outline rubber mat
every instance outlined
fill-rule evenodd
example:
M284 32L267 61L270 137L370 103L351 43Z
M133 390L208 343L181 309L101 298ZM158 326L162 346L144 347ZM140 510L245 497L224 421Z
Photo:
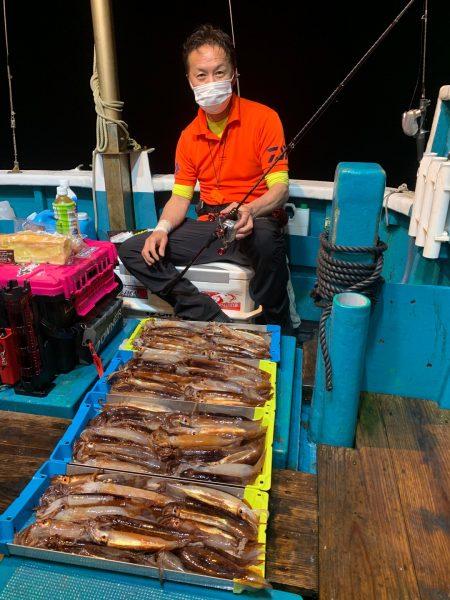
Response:
M128 575L89 569L14 557L6 557L0 563L0 600L106 600L197 600L266 600L301 600L301 596L276 590L246 593L237 596L231 592L169 582L165 582L162 588L158 580L142 578Z

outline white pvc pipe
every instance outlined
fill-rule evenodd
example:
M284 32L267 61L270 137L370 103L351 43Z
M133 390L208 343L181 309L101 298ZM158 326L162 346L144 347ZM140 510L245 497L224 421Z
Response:
M442 235L445 229L450 200L450 162L441 164L437 177L430 216L427 231L423 254L424 258L430 258L434 259L439 257L441 242L435 238Z
M418 224L422 207L423 198L427 173L430 162L438 154L434 152L429 153L424 153L420 163L417 175L415 193L414 201L411 214L409 233L410 236L415 237L417 233Z
M430 162L427 173L419 221L417 229L415 245L421 247L423 247L425 243L429 220L430 218L434 192L438 173L441 166L447 159L443 157L433 157Z

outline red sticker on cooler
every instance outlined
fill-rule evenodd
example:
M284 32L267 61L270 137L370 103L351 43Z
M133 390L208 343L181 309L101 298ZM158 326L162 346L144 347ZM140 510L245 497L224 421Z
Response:
M201 292L207 295L213 299L222 309L229 310L234 310L239 311L241 308L241 303L237 296L234 294L222 292L215 292L205 291Z

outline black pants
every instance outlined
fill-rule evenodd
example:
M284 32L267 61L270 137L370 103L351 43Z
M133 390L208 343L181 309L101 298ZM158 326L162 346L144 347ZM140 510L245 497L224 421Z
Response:
M178 273L174 266L186 265L205 244L213 233L218 223L188 219L170 234L165 256L150 267L145 262L141 255L142 248L149 233L136 235L122 243L119 250L119 256L127 270L152 292L161 297L172 305L177 316L191 320L210 321L219 311L219 307L209 296L200 293L196 287L186 278L182 278L168 295L163 292ZM286 326L289 322L289 299L287 293L288 272L284 236L276 220L269 217L255 218L253 233L242 240L233 242L222 257L217 252L221 245L221 241L216 239L198 258L194 264L202 264L219 261L230 262L253 268L254 274L249 287L250 295L256 304L263 306L266 322Z

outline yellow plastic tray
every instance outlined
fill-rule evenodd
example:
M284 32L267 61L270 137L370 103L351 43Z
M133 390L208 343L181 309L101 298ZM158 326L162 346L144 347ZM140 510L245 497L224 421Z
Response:
M147 323L150 321L154 321L159 320L155 317L150 317L141 320L138 324L128 340L124 340L123 344L121 345L121 349L136 352L137 350L133 345L133 341L140 336ZM195 322L200 324L207 325L207 323L201 322ZM264 326L253 326L261 328ZM249 360L247 359L238 359L241 360ZM264 331L261 332L264 333Z
M259 490L253 487L246 487L244 494L244 499L255 512L259 513L258 542L263 545L260 558L263 562L255 568L260 572L261 576L265 577L265 558L266 536L266 532L269 513L268 512L269 497L267 492ZM241 586L241 584L234 582L233 591L235 593L241 593L245 588Z

